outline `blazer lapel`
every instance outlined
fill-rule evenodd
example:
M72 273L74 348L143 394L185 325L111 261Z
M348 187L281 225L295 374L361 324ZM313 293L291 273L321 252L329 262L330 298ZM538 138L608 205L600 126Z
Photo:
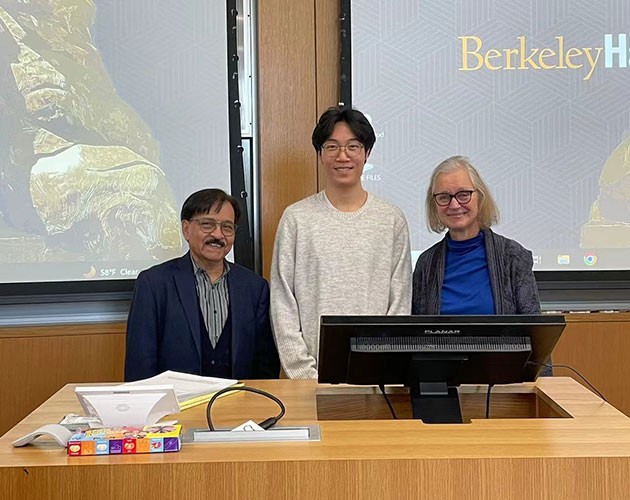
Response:
M238 280L238 270L233 264L227 275L228 284L230 315L231 315L232 333L231 347L232 355L232 372L234 377L236 367L240 366L239 361L241 357L242 341L242 336L238 334L242 329L243 321L247 321L247 318L243 318L240 297L244 297L246 293L242 286L242 280Z
M193 267L189 251L180 260L174 274L175 283L181 304L186 316L191 335L192 335L198 355L201 357L201 340L199 337L200 326L199 319L199 309Z

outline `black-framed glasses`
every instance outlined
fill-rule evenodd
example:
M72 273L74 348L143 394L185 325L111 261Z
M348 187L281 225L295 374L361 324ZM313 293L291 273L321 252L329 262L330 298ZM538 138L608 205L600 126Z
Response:
M438 206L448 206L454 197L460 205L464 205L469 203L472 198L472 194L478 190L474 190L465 190L459 191L454 194L446 193L437 193L433 195L434 200Z
M348 157L355 157L359 155L364 148L363 144L356 140L352 140L345 144L346 145L341 145L335 142L329 142L325 143L322 147L322 151L325 156L332 158L336 158L340 153L343 149Z
M228 237L234 235L236 231L238 226L230 221L226 221L220 222L214 219L210 218L196 218L194 219L190 219L190 222L194 222L198 224L202 232L209 234L213 232L219 226L223 235Z

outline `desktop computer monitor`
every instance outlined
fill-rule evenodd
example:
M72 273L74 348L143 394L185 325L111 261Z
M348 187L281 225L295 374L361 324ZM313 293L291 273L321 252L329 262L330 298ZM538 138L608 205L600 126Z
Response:
M359 385L404 385L410 388L414 417L429 423L462 422L457 389L460 384L504 384L534 381L544 367L565 326L564 317L559 315L497 316L321 316L318 379L320 383L345 383Z

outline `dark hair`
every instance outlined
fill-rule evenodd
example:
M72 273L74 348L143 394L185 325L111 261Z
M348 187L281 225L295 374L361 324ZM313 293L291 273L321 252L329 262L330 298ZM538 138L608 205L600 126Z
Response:
M214 208L217 212L221 210L225 202L231 203L235 216L235 224L240 220L241 209L237 199L229 195L220 189L212 188L198 191L190 195L183 204L181 212L181 221L192 219L195 215L208 213Z
M355 109L332 107L321 115L312 135L312 143L317 153L321 152L324 143L330 138L337 123L343 122L346 123L356 137L363 145L368 155L376 140L374 129L363 113Z

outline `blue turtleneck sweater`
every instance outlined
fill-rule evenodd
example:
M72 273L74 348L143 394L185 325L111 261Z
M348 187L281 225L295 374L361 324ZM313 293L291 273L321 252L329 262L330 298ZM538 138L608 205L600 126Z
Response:
M483 315L491 315L495 313L494 302L488 269L484 238L484 233L480 232L476 237L463 241L454 241L448 235L444 281L442 286L440 314L449 315L462 315L466 314Z

